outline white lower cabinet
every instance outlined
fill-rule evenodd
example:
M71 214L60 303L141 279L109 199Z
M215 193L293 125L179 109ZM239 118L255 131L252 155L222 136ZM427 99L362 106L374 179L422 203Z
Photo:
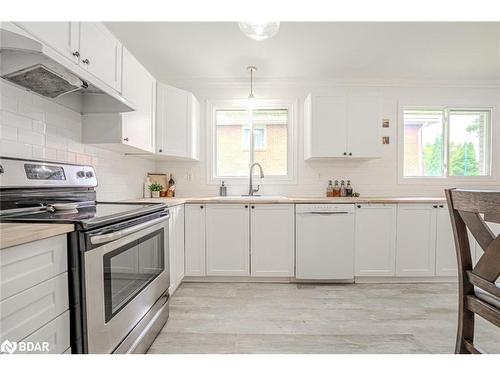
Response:
M249 204L206 204L206 254L207 276L250 276L249 238Z
M204 204L185 204L185 276L206 276L206 226L206 209Z
M447 205L443 204L439 204L436 214L436 268L435 270L436 276L457 276L457 262L455 246L450 216Z
M436 211L437 205L429 204L401 204L398 207L397 224L396 276L406 276L410 277L421 276L435 276L436 234Z
M396 239L397 204L360 204L356 206L355 227L355 276L384 276L389 277L395 275Z
M293 277L294 271L294 205L288 204L251 204L250 225L251 229L250 244L251 272L251 276Z
M179 205L170 208L169 235L169 253L170 287L169 291L171 296L181 283L184 276L184 258L184 205Z

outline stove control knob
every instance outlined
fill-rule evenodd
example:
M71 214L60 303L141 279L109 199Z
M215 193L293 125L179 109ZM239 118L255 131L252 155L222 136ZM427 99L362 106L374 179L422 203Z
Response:
M76 174L78 178L84 178L85 176L85 171L81 170L76 173Z
M90 178L94 177L94 173L91 171L87 171L85 174L86 178Z

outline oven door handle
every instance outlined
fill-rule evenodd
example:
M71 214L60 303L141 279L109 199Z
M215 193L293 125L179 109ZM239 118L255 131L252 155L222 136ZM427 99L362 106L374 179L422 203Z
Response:
M123 237L137 232L144 229L152 226L168 219L170 215L169 214L162 216L153 220L142 223L135 226L107 234L91 236L90 239L91 244L96 245L113 241L117 240Z

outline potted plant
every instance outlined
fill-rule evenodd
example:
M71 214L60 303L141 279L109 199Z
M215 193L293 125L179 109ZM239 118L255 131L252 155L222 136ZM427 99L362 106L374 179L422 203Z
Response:
M151 183L153 184L149 185L149 190L151 191L153 199L154 198L158 198L160 197L160 193L163 189L163 187L161 184L157 183Z

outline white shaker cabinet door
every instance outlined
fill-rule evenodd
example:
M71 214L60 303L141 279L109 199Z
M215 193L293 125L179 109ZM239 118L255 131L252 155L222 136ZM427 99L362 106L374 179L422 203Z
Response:
M294 273L294 206L286 204L252 204L251 209L251 276L274 276L291 277Z
M349 95L347 101L347 151L349 157L358 158L369 158L380 157L381 151L381 140L379 136L379 131L381 126L380 119L380 97L377 95Z
M457 261L453 233L450 216L447 205L443 204L439 204L437 209L436 228L436 276L457 276Z
M51 47L58 52L78 65L79 59L79 26L78 22L16 22L17 25L31 34L45 44Z
M250 255L249 250L249 204L208 204L206 215L206 239L207 275L212 276L249 276L249 259Z
M154 152L155 146L155 126L156 116L155 112L156 102L156 80L139 62L129 51L124 48L123 50L122 95L136 107L134 111L128 112L122 114L123 129L122 131L123 141L135 148L149 152Z
M206 276L206 205L202 204L185 204L185 276Z
M304 134L304 152L305 160L313 158L334 157L345 157L347 154L347 135L346 112L346 95L330 96L309 95L306 101L306 114Z
M122 46L120 42L115 37L101 22L80 22L80 65L109 86L121 92L121 68Z
M435 270L436 210L432 204L398 204L397 226L396 276L405 276L409 277L422 276L434 276Z
M360 204L356 206L355 231L355 276L395 276L396 234L396 228L397 206L393 204Z

